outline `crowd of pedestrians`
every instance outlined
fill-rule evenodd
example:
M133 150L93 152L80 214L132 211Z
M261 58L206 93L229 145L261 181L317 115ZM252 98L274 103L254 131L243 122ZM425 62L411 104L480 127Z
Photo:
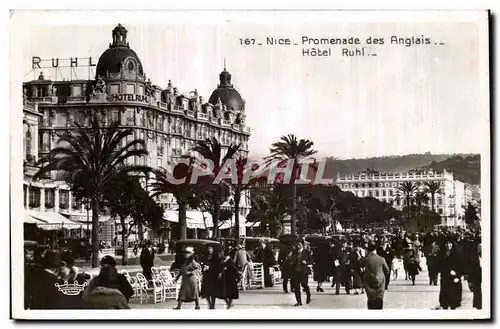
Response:
M450 232L442 231L422 234L381 235L364 233L357 235L348 235L331 239L325 239L313 246L304 239L281 250L279 260L283 275L283 292L288 293L288 285L291 280L291 290L296 296L296 306L302 306L301 291L306 292L306 303L311 302L310 291L306 278L312 266L317 292L324 292L324 283L329 281L335 290L335 294L339 295L343 286L346 294L362 294L366 292L369 309L382 309L384 291L389 289L391 280L396 280L403 271L408 284L415 285L415 280L422 270L422 259L425 257L429 278L429 285L438 285L438 276L440 276L440 285L439 304L442 309L455 309L461 306L462 292L462 279L466 278L473 293L473 306L478 309L482 308L481 273L481 233L466 231Z
M481 236L479 232L460 231L455 233L445 232L436 232L421 234L380 235L364 233L320 239L315 242L302 237L290 244L281 244L279 257L275 257L275 248L263 242L250 254L241 243L228 248L208 246L206 255L195 255L195 250L191 247L184 248L172 266L177 274L174 280L181 282L175 309L181 309L183 303L195 303L195 309L200 309L200 299L207 299L209 309L215 309L216 299L224 300L227 308L231 308L234 300L239 298L238 286L241 280L252 279L254 262L262 263L265 287L274 286L269 270L278 264L281 269L284 293L292 292L295 296L295 307L303 306L303 292L306 304L311 304L310 274L317 284L315 292L322 293L331 285L336 295L341 294L341 288L347 294L366 294L368 309L383 309L384 291L390 289L390 281L404 278L410 285L415 285L415 278L422 270L424 257L428 271L429 285L440 285L439 304L442 309L455 309L461 306L462 296L462 280L466 279L473 294L473 308L482 309L482 283ZM71 253L47 250L43 255L35 255L34 261L25 267L25 307L31 309L127 309L133 290L129 282L116 268L116 262L112 256L102 257L99 275L92 279L75 268ZM151 243L145 243L140 255L140 262L145 278L150 281L156 252Z

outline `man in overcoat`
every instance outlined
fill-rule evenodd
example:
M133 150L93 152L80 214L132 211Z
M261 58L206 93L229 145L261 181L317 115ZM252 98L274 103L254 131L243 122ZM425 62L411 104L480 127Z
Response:
M302 243L298 243L297 246L296 252L293 257L293 265L292 284L296 299L296 304L293 306L302 306L301 293L301 285L306 293L306 303L309 304L311 300L311 296L310 289L308 285L308 277L311 272L308 266L310 262L310 253L303 247Z
M383 300L385 289L385 279L389 272L389 268L384 258L377 255L376 250L376 245L373 243L369 243L368 248L368 256L362 260L365 270L363 280L363 284L366 291L368 309L383 309Z
M152 274L151 269L154 265L155 251L152 247L152 246L151 242L147 242L145 247L142 251L140 257L140 263L143 270L143 274L148 281L152 279Z

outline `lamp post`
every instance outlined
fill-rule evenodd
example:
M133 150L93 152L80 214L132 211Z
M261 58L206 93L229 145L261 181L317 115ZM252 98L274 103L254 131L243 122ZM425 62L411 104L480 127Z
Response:
M90 204L90 200L88 197L86 200L85 208L86 206L87 216L87 232L86 230L87 239L90 243L89 239L90 237L89 231L90 231L89 227L90 223L89 214Z

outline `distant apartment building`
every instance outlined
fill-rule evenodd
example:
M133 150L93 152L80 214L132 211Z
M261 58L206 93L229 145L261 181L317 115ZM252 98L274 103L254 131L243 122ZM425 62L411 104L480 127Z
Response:
M337 180L337 184L343 191L347 191L352 193L358 197L372 197L384 202L391 204L395 209L402 210L405 204L404 195L398 188L403 182L411 182L416 186L419 191L425 191L426 182L438 182L441 186L441 193L435 194L435 210L441 217L443 225L450 226L464 226L464 207L468 202L472 200L472 193L469 185L459 181L455 180L453 174L447 171L437 172L430 170L413 170L408 172L388 173L371 171L342 176L338 175ZM429 193L429 201L425 204L431 207L431 196Z

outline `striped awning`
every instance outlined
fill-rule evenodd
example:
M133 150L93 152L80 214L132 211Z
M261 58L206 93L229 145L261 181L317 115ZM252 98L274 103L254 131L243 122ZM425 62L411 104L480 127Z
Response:
M32 210L28 210L28 215L42 222L38 223L37 222L37 226L45 230L55 230L63 228L72 229L76 229L81 227L81 224L73 222L62 215L56 212L41 212Z
M203 213L200 211L186 211L186 217L187 227L191 229L202 229L214 227L213 226L212 216L208 213ZM164 219L171 222L178 223L179 221L179 216L178 211L170 210L166 210L164 213Z

